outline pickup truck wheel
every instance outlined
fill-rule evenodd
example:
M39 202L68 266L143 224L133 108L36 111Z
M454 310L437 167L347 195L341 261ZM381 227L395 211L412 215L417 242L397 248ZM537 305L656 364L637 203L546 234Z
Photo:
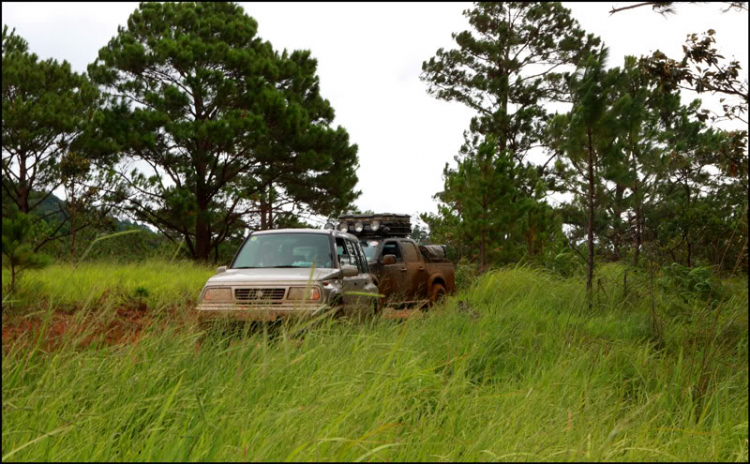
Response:
M437 304L442 301L446 294L445 288L442 284L438 283L432 286L430 294L430 305L431 307Z

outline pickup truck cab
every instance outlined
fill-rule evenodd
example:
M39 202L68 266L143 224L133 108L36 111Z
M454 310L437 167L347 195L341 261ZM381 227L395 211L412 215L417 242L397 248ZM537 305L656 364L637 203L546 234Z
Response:
M379 307L377 279L370 273L369 264L356 236L336 230L281 229L253 232L247 237L228 267L222 266L208 281L201 292L197 309L202 320L219 316L253 320L272 320L286 316L316 315L328 310L342 311L346 314L364 314L376 312Z
M390 305L435 303L444 296L455 291L455 273L453 265L445 259L443 249L439 246L420 246L412 239L401 237L369 237L360 239L360 243L368 260L368 265L380 282L380 291Z

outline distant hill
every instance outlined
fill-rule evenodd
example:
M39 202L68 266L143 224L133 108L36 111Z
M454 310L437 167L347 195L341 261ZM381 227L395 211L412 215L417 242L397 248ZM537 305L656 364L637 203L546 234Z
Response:
M65 202L52 193L35 210L34 213L42 217L49 223L56 224L65 219L65 215L61 211L64 207ZM117 227L117 231L127 230L136 227L151 231L147 226L133 222L128 219L120 219L115 216L110 216Z

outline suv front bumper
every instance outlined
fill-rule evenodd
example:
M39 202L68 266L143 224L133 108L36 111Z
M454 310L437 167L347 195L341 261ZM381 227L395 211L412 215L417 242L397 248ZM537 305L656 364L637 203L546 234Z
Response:
M260 305L231 303L219 304L199 304L196 309L200 321L212 321L225 319L234 320L261 321L273 321L280 318L297 317L313 317L321 315L333 310L326 304L296 303L264 304Z

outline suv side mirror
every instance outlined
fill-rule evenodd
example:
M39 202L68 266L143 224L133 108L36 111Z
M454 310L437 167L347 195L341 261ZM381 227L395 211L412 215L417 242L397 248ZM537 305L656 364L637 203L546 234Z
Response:
M219 274L225 272L227 270L227 266L220 266L219 268L218 266L216 273Z
M342 271L343 277L353 277L358 275L359 271L357 267L353 265L345 265L342 267Z
M382 264L385 265L395 264L397 261L396 255L390 254L388 255L384 255L382 259Z

